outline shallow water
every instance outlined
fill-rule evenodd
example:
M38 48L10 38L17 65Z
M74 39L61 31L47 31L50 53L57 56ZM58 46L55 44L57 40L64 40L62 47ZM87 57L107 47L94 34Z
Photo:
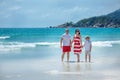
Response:
M76 57L73 53L73 51L71 51L70 55L70 62L66 62L66 55L63 64L61 61L61 50L59 46L59 41L61 36L64 32L65 29L56 29L40 28L32 29L34 28L28 29L16 29L12 28L14 29L0 29L0 80L50 80L48 79L57 80L85 80L120 80L119 73L120 75L120 64L119 60L120 54L119 55L120 43L120 29L118 28L80 28L83 41L84 43L84 39L86 35L90 35L92 42L93 46L91 56L92 54L92 62L90 63L85 63L84 60L84 48L81 57L81 62L79 63L76 62ZM74 27L70 29L71 39L74 34Z

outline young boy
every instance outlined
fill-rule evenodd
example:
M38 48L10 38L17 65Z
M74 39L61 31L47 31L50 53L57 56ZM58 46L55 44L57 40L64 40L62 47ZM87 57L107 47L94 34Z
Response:
M71 38L69 34L69 30L67 28L66 31L62 36L60 42L60 46L62 49L62 53L63 51L61 58L61 59L63 63L65 53L67 53L67 61L69 61L69 59L71 48Z
M85 39L86 40L84 44L85 50L85 62L87 62L88 58L90 63L91 61L91 55L92 43L90 40L90 37L88 36L86 36Z

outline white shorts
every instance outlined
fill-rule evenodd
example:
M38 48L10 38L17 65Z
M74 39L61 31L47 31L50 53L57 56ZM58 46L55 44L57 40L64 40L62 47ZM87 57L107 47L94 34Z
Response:
M89 51L85 51L85 54L91 54L91 52Z

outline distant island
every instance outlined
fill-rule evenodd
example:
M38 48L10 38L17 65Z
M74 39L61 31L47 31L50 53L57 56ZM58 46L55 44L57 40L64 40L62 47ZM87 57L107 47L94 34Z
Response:
M63 24L56 26L52 27L51 25L50 28L59 28L74 27L96 27L94 28L100 27L104 27L109 28L113 27L116 28L120 27L120 9L117 10L109 14L95 17L87 18L88 19L83 19L75 23L71 22L67 22Z

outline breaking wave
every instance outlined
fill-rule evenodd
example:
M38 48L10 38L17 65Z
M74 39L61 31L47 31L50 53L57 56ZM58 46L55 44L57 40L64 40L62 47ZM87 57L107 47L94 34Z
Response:
M21 50L23 48L34 48L38 46L44 46L57 47L55 48L59 47L59 42L39 42L31 43L17 42L0 42L0 51L8 51ZM98 47L111 47L115 44L120 44L120 40L116 40L118 41L93 41L92 44L93 46Z
M2 40L10 38L10 36L0 36L0 40L1 40L4 39Z

